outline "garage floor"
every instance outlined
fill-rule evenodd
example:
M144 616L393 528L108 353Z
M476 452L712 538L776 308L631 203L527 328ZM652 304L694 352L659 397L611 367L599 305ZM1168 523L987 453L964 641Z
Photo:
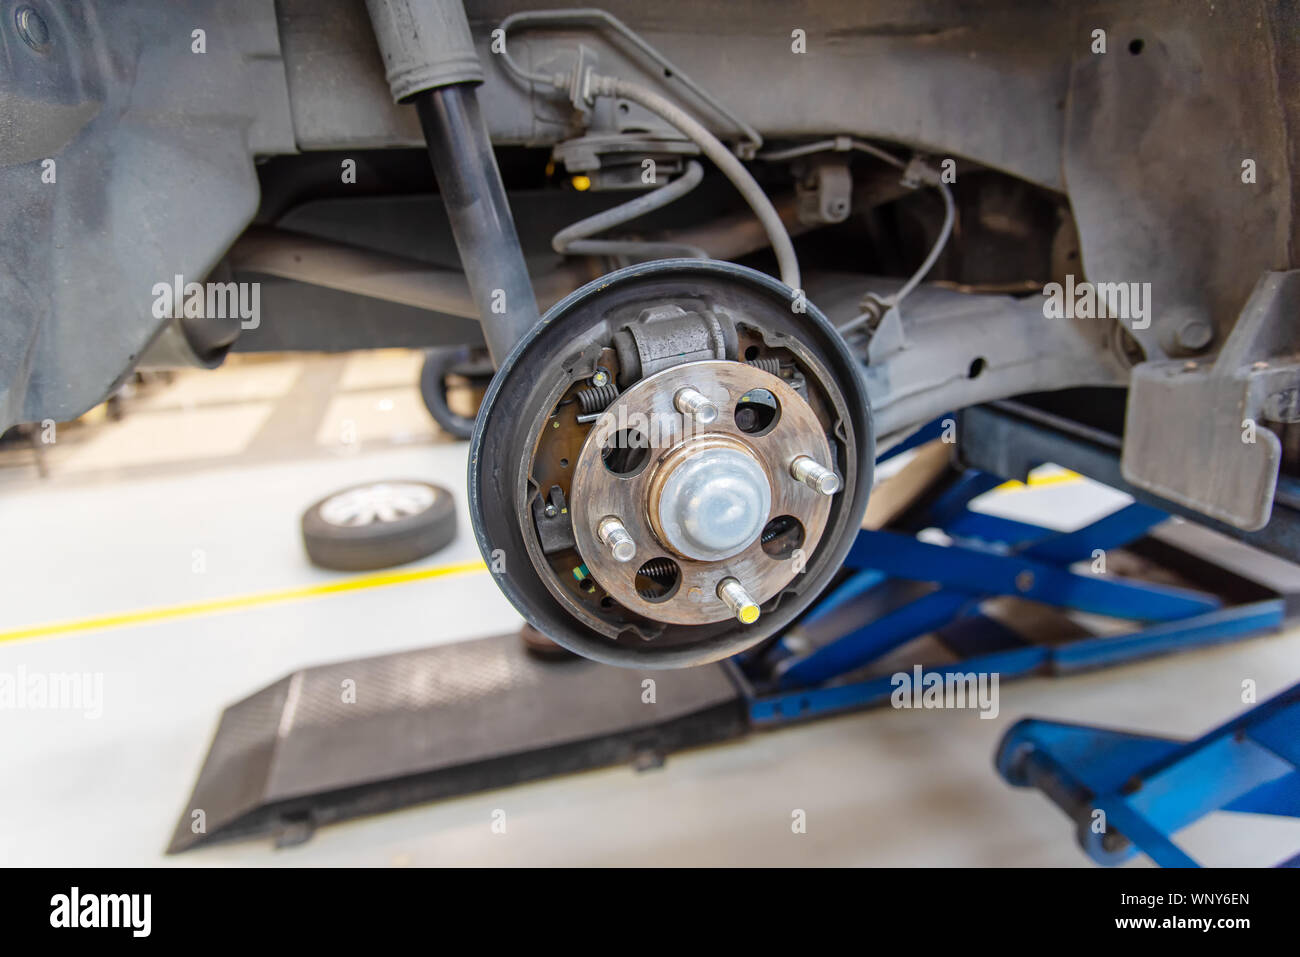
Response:
M0 449L0 673L103 673L101 712L0 709L0 865L491 865L516 864L690 865L1085 865L1064 817L1039 794L1008 789L992 770L993 749L1008 725L1027 714L1191 737L1240 711L1243 679L1256 680L1261 700L1300 678L1300 631L1068 679L1036 679L1002 685L1000 717L982 721L974 711L870 711L673 756L664 768L639 773L620 767L486 793L321 829L307 845L275 851L266 839L215 846L168 859L162 853L199 770L222 707L303 666L512 631L520 621L479 563L464 509L465 443L453 443L431 423L414 389L419 355L398 351L340 356L232 361L215 373L188 372L125 401L126 417L60 428L54 443L41 446L42 478L32 448ZM298 541L298 515L311 502L348 483L391 477L427 478L452 488L462 506L459 538L423 565L452 568L446 576L331 595L312 590L341 578L308 566ZM1272 864L1300 848L1300 822L1221 814L1185 832L1182 846L1207 864ZM993 492L998 512L1080 524L1114 494L1068 476L1034 487ZM806 811L807 833L791 833L793 810ZM505 811L505 834L493 830L496 811Z

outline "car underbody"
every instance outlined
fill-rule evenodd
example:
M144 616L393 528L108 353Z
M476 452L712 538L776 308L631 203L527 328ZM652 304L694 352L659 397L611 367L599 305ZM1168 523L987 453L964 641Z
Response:
M481 551L519 612L555 641L598 660L649 667L692 665L737 653L779 632L833 579L866 507L875 457L958 409L1009 399L1043 428L1113 446L1126 485L1177 512L1295 559L1300 489L1300 196L1300 30L1289 4L1013 3L986 10L955 2L757 4L609 2L598 9L558 10L513 1L261 0L57 4L0 2L0 186L0 426L72 419L103 400L135 369L180 364L216 367L230 351L341 350L395 346L456 350L461 370L492 377L471 445L470 503ZM987 433L985 455L1015 456Z

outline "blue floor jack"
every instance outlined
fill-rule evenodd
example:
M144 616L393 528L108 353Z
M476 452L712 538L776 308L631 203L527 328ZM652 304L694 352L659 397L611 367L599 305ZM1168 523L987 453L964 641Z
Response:
M915 667L911 685L995 674L1002 680L1037 674L1064 675L1274 631L1283 626L1296 595L1246 582L1231 597L1208 585L1225 580L1211 561L1203 566L1199 588L1161 584L1104 574L1105 556L1140 542L1169 515L1137 500L1075 531L1061 532L972 510L971 500L1003 483L1003 478L975 469L958 470L896 530L860 530L840 581L778 642L739 663L749 687L749 719L758 728L884 704L900 687L899 672L877 666L911 641L931 633L954 660ZM1300 694L1300 684L1193 743L1029 719L1014 725L999 748L998 769L1010 784L1040 788L1075 820L1083 849L1099 864L1118 864L1141 850L1162 866L1195 866L1195 862L1169 840L1172 833L1216 809L1300 817ZM1004 596L1132 624L1098 634L1079 627L1071 640L1033 641L984 611L987 601ZM918 529L938 529L944 545L916 537Z
M1206 815L1219 810L1300 817L1300 688L1300 683L1194 741L1185 742L1094 727L1029 719L1018 722L1006 734L998 749L997 768L1011 785L1039 788L1074 821L1080 846L1098 864L1116 865L1141 852L1163 867L1195 867L1199 864L1171 840L1174 833ZM1300 868L1300 853L1278 865Z

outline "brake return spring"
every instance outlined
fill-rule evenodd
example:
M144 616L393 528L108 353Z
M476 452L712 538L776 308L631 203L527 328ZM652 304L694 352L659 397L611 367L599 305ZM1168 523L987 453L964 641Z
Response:
M603 386L586 388L575 393L583 415L589 415L604 411L617 397L620 391L615 383L611 382Z

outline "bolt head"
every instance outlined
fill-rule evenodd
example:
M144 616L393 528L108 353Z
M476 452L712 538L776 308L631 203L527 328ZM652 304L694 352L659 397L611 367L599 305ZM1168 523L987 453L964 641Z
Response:
M751 624L759 618L761 613L760 607L748 594L740 583L735 578L728 578L720 582L717 589L717 595L731 610L736 618L744 625Z
M833 472L829 472L822 476L817 484L817 491L824 495L832 495L839 491L841 487L841 481L838 475Z
M1198 351L1207 347L1213 339L1213 327L1207 322L1199 319L1186 322L1179 328L1176 335L1179 345L1186 349Z
M674 406L685 415L692 417L696 422L702 425L709 425L716 421L719 413L716 405L696 389L688 386L679 390L674 397Z
M594 386L599 388L608 384L610 380L610 376L608 371L602 368L598 368L591 378L590 383Z
M719 413L716 405L709 403L698 408L694 413L694 417L697 422L702 425L709 425L713 423L717 420Z

